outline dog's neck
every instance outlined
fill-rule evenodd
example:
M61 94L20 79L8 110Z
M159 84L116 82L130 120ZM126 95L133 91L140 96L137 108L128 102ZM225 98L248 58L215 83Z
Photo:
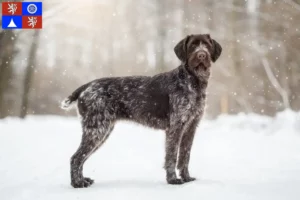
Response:
M185 63L182 63L179 67L179 74L180 78L185 79L187 79L191 84L194 89L198 90L202 90L207 88L208 81L210 76L210 67L206 69L200 69L196 72L190 71L188 67Z

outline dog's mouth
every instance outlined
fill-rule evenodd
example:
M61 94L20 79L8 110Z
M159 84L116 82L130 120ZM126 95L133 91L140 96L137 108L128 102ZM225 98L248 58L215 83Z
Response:
M210 67L210 65L204 62L201 62L197 65L196 65L195 69L196 71L203 70L203 69L206 70Z

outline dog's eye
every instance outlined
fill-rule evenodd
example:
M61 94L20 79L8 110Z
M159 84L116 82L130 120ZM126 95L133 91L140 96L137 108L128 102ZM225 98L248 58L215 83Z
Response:
M207 46L207 42L205 41L201 41L201 45Z
M209 46L209 44L205 41L201 41L200 46L203 48L208 48Z
M195 48L199 45L199 42L198 41L194 41L192 44L192 47Z
M196 48L199 44L199 41L198 40L194 40L193 42L192 40L191 46L192 48Z
M210 45L209 41L203 41L200 43L206 47L209 47L211 44Z

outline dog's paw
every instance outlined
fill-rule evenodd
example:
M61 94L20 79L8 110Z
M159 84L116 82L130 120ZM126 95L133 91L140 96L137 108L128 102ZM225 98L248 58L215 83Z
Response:
M90 186L94 183L94 180L93 180L89 178L84 178L75 182L72 182L71 185L75 188L86 188Z
M185 183L194 181L197 179L193 177L184 177L182 178Z
M168 184L175 185L180 185L184 183L185 182L181 179L176 179L178 178L174 179L169 179L167 180Z

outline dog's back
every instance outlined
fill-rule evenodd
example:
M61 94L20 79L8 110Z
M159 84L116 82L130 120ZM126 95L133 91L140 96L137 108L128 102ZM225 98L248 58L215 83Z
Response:
M115 120L122 119L131 120L153 128L162 129L166 129L169 119L169 105L170 81L172 72L168 72L169 74L163 73L153 77L143 76L117 77L98 79L88 83L78 88L66 99L62 103L62 109L68 109L72 103L77 102L78 113L83 117L87 115L94 115L103 114Z

